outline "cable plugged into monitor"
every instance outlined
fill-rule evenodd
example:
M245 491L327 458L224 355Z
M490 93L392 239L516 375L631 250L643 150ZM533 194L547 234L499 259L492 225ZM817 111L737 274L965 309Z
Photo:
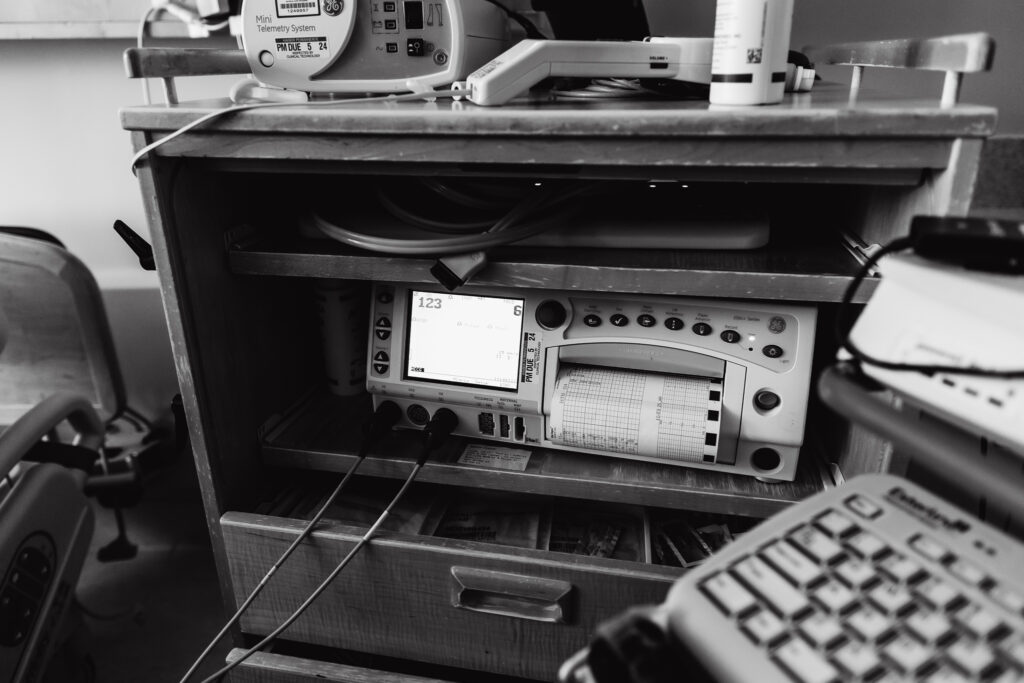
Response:
M448 408L439 408L422 429L423 436L421 451L411 472L383 512L334 569L291 615L262 640L210 676L204 679L202 683L213 683L276 639L299 618L351 561L363 546L369 542L402 498L431 453L442 446L458 425L458 416ZM375 420L379 419L379 423L371 422L367 429L368 434L382 435L387 433L401 414L400 409L392 402L386 401L377 408ZM265 582L266 577L217 638L222 636L248 605ZM334 496L344 483L344 479L336 491L328 500L306 528L310 530L333 500ZM299 542L301 538L296 540L278 563L278 566ZM198 661L180 683L185 682L198 665ZM201 657L200 662L214 645L212 644Z
M435 412L430 420L423 428L424 439L423 444L423 451L417 463L419 467L424 463L429 454L441 446L458 426L458 417L451 409L441 408Z
M363 438L356 460L299 535L271 567L242 604L200 655L183 677L180 683L186 683L217 644L251 604L276 572L301 543L308 537L366 457L371 447L388 434L401 418L402 412L398 405L391 401L384 401L378 406L373 414L363 425Z

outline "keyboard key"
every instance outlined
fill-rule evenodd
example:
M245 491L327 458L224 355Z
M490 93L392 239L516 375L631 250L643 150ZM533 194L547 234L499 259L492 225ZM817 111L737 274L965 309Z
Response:
M751 557L736 565L733 570L738 577L757 594L778 614L787 618L794 618L808 610L810 606L806 597L789 583L784 578L758 557Z
M865 589L878 581L878 574L874 566L860 559L852 558L841 564L834 570L840 579L852 588L860 590Z
M755 644L767 647L772 645L788 633L786 624L771 612L767 610L761 610L749 617L743 624L743 628Z
M880 612L869 607L865 607L847 617L847 623L862 640L872 643L888 633L892 624L891 620Z
M1024 639L1003 643L1000 649L1004 656L1012 662L1019 668L1024 669Z
M829 564L836 562L843 557L843 551L841 546L819 530L811 526L805 526L792 533L790 537L794 544L809 555L813 559L820 563Z
M834 510L830 510L816 520L816 525L831 536L837 538L845 537L857 531L859 527L845 515Z
M1007 627L997 615L979 606L973 606L960 611L955 617L956 621L966 628L973 636L986 640L991 639L1000 634L1006 635Z
M915 636L927 643L935 643L946 637L952 630L952 622L941 612L923 611L919 610L907 618L906 625Z
M842 626L837 618L816 612L800 623L800 631L814 646L820 649L825 649L839 643L844 637Z
M983 569L973 564L961 559L954 562L949 566L949 571L967 583L974 586L981 586L987 579L987 575Z
M934 651L913 638L906 635L901 635L891 641L883 648L883 652L887 658L894 662L904 674L911 675L915 673L925 665L931 658Z
M839 672L828 661L801 638L794 638L778 648L775 653L775 657L783 667L789 671L800 683L829 683L837 679Z
M778 541L762 551L761 555L792 582L800 587L813 583L824 576L823 570L815 563L786 541Z
M922 534L918 534L910 540L909 545L919 553L925 557L936 562L943 562L950 554L949 550L944 546L935 541L929 537Z
M899 584L884 583L871 590L868 595L871 602L885 613L893 615L902 613L913 604L913 597L907 588Z
M1018 616L1024 616L1024 596L1017 592L1004 586L996 585L990 589L989 595L993 600L1012 613Z
M866 531L862 532L847 539L845 543L847 547L853 550L862 557L869 560L876 560L889 552L889 547L878 537Z
M728 616L739 616L757 606L757 600L740 583L726 573L717 574L703 583L701 587Z
M949 611L963 604L965 598L950 584L933 577L913 588L915 592L931 604L934 608Z
M979 641L971 641L967 639L961 639L947 648L946 653L953 662L970 676L977 677L995 662L994 653L987 645Z
M833 655L832 659L843 669L855 678L865 677L880 666L881 662L874 648L859 642L851 641L839 648Z
M833 614L837 614L846 611L856 603L858 596L845 586L836 581L828 581L814 592L814 598Z
M864 496L858 495L849 497L846 501L846 506L855 513L866 519L872 520L882 515L883 509Z
M969 683L969 680L951 668L946 667L942 667L924 679L923 683Z
M879 566L895 581L911 584L921 579L925 576L925 572L922 566L918 563L907 557L897 554L893 554L882 560Z
M998 674L989 674L995 677L991 679L991 683L1019 683L1022 679L1021 672L1007 669Z

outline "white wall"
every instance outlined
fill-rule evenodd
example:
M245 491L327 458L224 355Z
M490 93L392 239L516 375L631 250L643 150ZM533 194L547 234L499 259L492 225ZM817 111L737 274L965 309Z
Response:
M127 40L0 40L0 225L34 227L53 233L90 268L103 290L131 405L154 418L165 411L177 387L155 273L141 270L133 254L112 229L113 220L121 219L149 239L138 183L127 165L131 156L130 135L119 126L118 108L142 102L141 85L125 78L121 53L134 43ZM179 89L183 98L222 96L232 81L195 79ZM154 95L159 98L159 84L153 84Z

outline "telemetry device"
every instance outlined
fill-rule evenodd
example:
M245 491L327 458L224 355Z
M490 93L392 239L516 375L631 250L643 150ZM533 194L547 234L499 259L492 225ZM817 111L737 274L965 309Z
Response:
M507 25L503 11L485 0L268 0L245 0L242 7L242 34L244 50L254 77L264 85L315 93L387 93L425 90L457 81L505 49Z
M469 75L465 83L455 85L468 90L467 99L478 105L502 105L547 77L650 78L708 84L711 80L712 38L672 38L654 37L641 41L613 41L523 40Z

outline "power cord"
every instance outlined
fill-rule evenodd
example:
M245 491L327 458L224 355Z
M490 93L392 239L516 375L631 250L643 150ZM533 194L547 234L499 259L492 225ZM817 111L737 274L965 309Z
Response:
M335 568L292 614L268 635L233 661L202 681L202 683L213 683L272 642L303 614L306 609L313 603L349 563L362 547L369 542L403 496L432 452L441 446L458 425L458 417L450 409L440 408L434 414L428 423L422 428L423 440L420 453L412 470L397 493L379 517Z
M849 353L856 361L887 370L904 371L914 371L928 374L939 373L971 376L1005 378L1024 378L1024 369L1014 370L998 370L973 366L957 366L902 363L875 358L861 349L854 343L849 334L852 324L849 320L852 306L852 299L862 282L884 256L916 247L921 239L921 235L912 233L911 236L899 238L878 249L868 257L846 290L835 317L835 334L838 345Z
M392 401L385 401L379 406L364 427L365 432L356 460L299 535L278 559L224 626L203 651L181 679L181 683L186 683L217 644L238 621L272 577L287 559L310 534L366 457L370 448L389 432L401 417L401 409Z

